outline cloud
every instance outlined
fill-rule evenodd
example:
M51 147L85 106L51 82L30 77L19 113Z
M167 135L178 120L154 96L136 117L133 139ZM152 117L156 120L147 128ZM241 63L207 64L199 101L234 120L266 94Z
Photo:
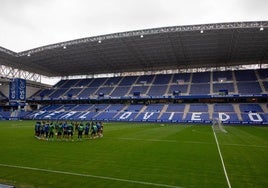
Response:
M268 1L262 0L198 0L200 1L192 0L44 0L1 0L0 13L0 23L1 27L0 34L0 46L16 51L21 51L36 47L79 38L132 30L169 26L225 22L238 21L268 20L268 11L265 10L268 5Z

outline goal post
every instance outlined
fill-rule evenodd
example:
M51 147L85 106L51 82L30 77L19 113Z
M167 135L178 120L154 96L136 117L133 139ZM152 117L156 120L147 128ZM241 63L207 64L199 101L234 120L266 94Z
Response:
M214 118L212 121L212 127L215 132L220 132L227 133L227 132L224 127L221 120L218 118Z

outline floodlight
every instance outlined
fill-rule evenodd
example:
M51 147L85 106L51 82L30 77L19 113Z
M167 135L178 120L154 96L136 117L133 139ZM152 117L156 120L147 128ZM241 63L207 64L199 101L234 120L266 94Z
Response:
M140 34L140 38L143 38L145 36L141 35Z
M201 35L204 31L202 30L200 31Z
M262 27L261 26L260 31L263 31L265 29Z

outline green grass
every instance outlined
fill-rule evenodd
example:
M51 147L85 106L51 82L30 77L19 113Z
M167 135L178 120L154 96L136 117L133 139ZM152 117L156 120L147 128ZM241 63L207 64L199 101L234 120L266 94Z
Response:
M116 123L108 123L104 125L104 137L93 140L89 139L81 141L46 141L36 139L33 135L34 121L0 121L0 183L15 185L17 187L126 187L170 187L174 186L183 187L228 187L212 130L210 126L188 125L172 125L160 126L160 124ZM216 133L227 172L232 187L268 187L268 127L226 126L228 133Z

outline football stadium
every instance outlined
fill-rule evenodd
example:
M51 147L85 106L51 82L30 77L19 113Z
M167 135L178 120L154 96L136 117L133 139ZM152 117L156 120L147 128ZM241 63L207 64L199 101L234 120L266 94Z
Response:
M237 22L166 27L123 32L78 39L44 46L16 53L5 48L0 48L1 83L0 92L0 144L1 148L0 163L0 187L160 187L177 188L186 187L268 187L268 21L256 21L254 22ZM52 86L40 82L40 75L48 77L59 77L62 79ZM57 128L64 124L73 126L71 135L61 136ZM44 132L39 135L38 125L56 126L49 137ZM101 134L94 133L94 126L101 124ZM87 124L89 136L85 132Z

